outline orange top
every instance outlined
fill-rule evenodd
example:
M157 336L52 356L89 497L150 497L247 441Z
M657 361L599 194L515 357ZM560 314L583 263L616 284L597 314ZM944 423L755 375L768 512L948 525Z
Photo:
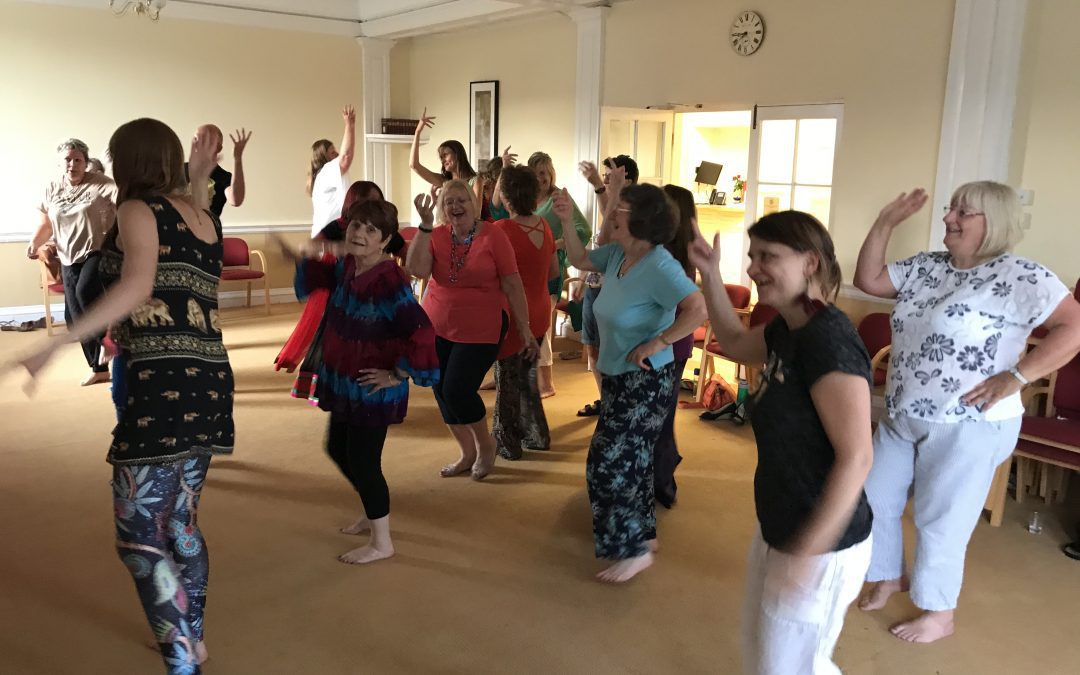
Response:
M545 219L541 218L534 226L526 226L512 219L505 219L494 222L493 226L505 233L513 248L528 305L529 324L534 337L539 338L546 334L550 326L551 310L548 287L552 259L555 253L554 237L550 227ZM522 347L520 336L512 326L502 344L498 358L502 359L519 351ZM537 246L530 237L530 233L541 231L543 235L541 244Z

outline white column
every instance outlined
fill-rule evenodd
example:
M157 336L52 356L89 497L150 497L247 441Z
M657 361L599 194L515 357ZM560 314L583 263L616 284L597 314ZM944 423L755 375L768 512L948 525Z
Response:
M381 133L381 120L389 115L390 107L390 52L394 45L395 41L372 38L362 37L356 39L362 50L362 90L363 94L362 119L363 138L357 140L363 145L364 165L364 179L372 181L379 185L385 195L392 195L390 156L389 146L384 143L373 143L368 141L367 135Z
M571 10L569 14L577 25L577 63L575 129L575 162L586 160L598 161L604 65L606 6ZM593 223L596 200L593 190L579 172L575 171L574 177L569 183L572 194L589 222Z
M940 215L957 186L973 180L1008 181L1009 157L1028 0L956 0L936 178L933 196L929 249L942 250L945 227Z

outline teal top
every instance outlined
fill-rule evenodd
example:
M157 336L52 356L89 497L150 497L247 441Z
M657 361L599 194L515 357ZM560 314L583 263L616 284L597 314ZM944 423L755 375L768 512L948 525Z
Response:
M588 254L590 261L605 274L603 289L594 302L593 307L600 335L599 369L603 375L613 376L635 371L639 366L626 360L632 350L655 337L674 323L677 304L698 289L680 265L663 246L657 246L621 277L618 272L626 256L620 245L612 243L595 249ZM669 346L648 358L653 369L661 368L674 360L673 349Z
M551 195L534 209L534 214L545 219L552 231L554 240L562 239L564 235L563 231L564 225L559 217L553 210L553 197ZM571 199L573 210L573 224L579 238L583 245L587 245L592 235L591 228L575 202ZM560 267L560 275L557 281L553 279L549 284L549 291L551 295L559 295L568 265L568 260L565 250L559 249L557 253ZM504 206L497 206L493 203L489 207L489 212L494 221L510 217Z

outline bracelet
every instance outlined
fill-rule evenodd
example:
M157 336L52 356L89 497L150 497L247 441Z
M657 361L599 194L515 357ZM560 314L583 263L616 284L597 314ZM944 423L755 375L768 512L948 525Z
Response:
M663 344L667 346L671 346L673 343L666 340L663 333L660 333L657 337Z
M426 228L422 226L418 226L418 231L426 234L430 234L433 232L433 228L431 227Z
M606 192L607 186L603 185L598 188L594 189L595 194L602 194Z
M1030 385L1030 382L1018 369L1015 365L1014 367L1010 368L1008 372L1024 386Z

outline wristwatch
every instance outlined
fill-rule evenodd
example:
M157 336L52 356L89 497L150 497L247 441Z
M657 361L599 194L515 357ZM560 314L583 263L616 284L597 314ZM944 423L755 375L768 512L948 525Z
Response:
M599 187L594 189L595 194L601 194L605 193L607 189L605 185L603 185Z
M1030 384L1029 380L1017 369L1019 368L1015 366L1011 368L1007 371L1023 385L1026 386Z
M432 233L433 232L433 228L432 227L428 227L426 228L420 225L417 229L421 232L428 234Z

